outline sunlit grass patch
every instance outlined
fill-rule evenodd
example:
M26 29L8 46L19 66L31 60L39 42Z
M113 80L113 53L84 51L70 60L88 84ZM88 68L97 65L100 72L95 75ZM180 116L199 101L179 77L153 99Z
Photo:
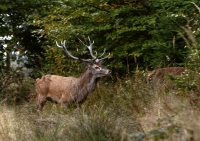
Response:
M13 108L9 108L4 106L1 106L0 109L0 140L4 141L21 140L29 140L33 137L33 133L30 129L30 128L32 125L30 124L25 116L25 115L18 117L17 116L14 109Z

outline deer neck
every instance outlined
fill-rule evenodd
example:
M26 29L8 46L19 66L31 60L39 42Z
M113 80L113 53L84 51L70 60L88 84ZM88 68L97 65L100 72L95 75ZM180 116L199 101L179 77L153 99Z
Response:
M90 72L88 68L79 78L79 83L78 81L79 85L79 88L83 90L84 92L85 90L87 94L91 93L95 89L97 81L97 77Z

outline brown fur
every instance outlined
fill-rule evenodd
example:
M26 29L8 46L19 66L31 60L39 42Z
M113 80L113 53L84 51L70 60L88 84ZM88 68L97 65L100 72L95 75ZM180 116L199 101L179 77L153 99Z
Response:
M38 102L38 107L37 111L40 112L42 109L46 101L49 100L53 102L67 105L71 104L75 106L80 106L87 98L88 94L90 94L95 88L97 82L97 78L111 74L111 72L109 69L105 68L99 63L86 63L87 67L87 69L79 78L71 77L66 77L55 75L46 75L44 76L40 79L36 79L36 90L38 94L37 98Z
M167 68L160 68L152 71L147 74L146 81L148 83L163 83L165 80L167 75L175 76L180 75L185 71L190 69L187 67L169 67Z

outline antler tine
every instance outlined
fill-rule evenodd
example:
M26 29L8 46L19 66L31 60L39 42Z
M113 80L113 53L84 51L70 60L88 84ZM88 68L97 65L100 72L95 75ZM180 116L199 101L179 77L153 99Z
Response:
M98 62L107 58L110 56L110 52L106 57L102 58L100 57L102 57L104 53L96 59L96 62ZM105 53L105 48L104 51ZM98 59L99 58L101 59Z
M88 37L90 45L89 46L83 43L83 41L82 41L78 38L81 43L88 48L89 51L91 56L92 56L93 59L96 59L98 57L94 56L92 49L92 45L94 44L94 40L92 43L89 37L88 35Z
M106 50L105 47L103 53L99 56L96 58L101 58L105 53Z
M91 56L93 56L93 58L94 58L96 62L98 62L107 58L110 56L110 52L106 57L102 58L101 57L105 54L106 50L105 47L103 53L99 56L97 57L93 55L92 50L92 45L94 44L94 40L91 44L91 41L88 35L89 42L90 44L90 46L88 46L90 51ZM97 53L96 54L97 56Z
M79 58L74 56L67 50L65 46L66 40L62 41L64 42L61 41L61 47L57 42L56 40L56 44L59 48L63 48L64 52L70 57L73 59L78 60L79 60Z
M58 44L56 40L56 45L60 48L64 48ZM61 43L62 45L62 42Z

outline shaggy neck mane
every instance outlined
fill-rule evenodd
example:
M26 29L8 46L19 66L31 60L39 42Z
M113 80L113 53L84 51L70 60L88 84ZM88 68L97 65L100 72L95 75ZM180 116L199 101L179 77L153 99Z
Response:
M97 80L96 76L95 76L91 73L89 69L87 69L78 79L75 87L76 87L77 92L75 96L75 100L77 104L78 103L80 104L84 102L87 98L88 94L89 94L94 91L94 90L96 86Z
M81 90L85 90L88 92L86 93L91 93L95 88L97 81L97 80L96 76L91 73L89 69L87 69L79 78L78 82L80 90L81 92Z

